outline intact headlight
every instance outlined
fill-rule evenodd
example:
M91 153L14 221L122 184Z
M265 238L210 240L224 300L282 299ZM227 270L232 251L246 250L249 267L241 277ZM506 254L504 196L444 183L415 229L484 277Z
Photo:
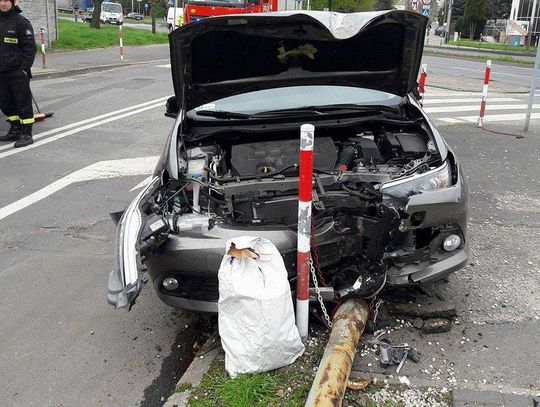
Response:
M425 191L431 191L449 187L451 184L451 178L450 167L446 161L442 166L422 174L418 174L402 179L393 181L383 184L380 190L383 194L394 197L403 198L422 193Z

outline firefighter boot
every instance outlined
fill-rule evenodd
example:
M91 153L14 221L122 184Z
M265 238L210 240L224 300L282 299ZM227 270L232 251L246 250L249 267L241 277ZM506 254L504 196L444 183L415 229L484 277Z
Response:
M32 124L23 124L21 127L21 131L19 139L15 142L14 147L17 148L24 147L29 145L33 143L32 132Z
M11 126L8 132L5 136L0 136L0 142L7 141L15 141L19 140L21 133L21 127L22 127L21 123L17 120L18 121L10 121Z

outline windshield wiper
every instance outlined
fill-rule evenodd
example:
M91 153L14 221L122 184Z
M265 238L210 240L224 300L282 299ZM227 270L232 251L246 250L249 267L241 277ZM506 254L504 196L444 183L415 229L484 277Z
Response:
M318 110L318 108L312 107L302 107L298 108L294 108L275 110L265 111L259 112L252 115L252 117L276 117L286 116L309 115L314 115L312 114L321 115L325 114Z
M384 112L399 113L399 108L382 105L369 105L365 106L352 104L338 104L334 105L310 106L304 106L296 108L266 111L253 114L252 117L259 117L280 116L285 115L290 116L311 114L322 115L333 112L342 112L346 111L353 112L375 112L379 113Z
M205 116L217 118L222 119L246 119L251 117L251 115L240 113L221 110L201 110L196 112L196 115L201 116Z
M342 111L342 110L364 112L379 111L397 113L399 112L399 107L388 106L384 105L367 105L345 104L336 104L332 105L327 105L311 107L321 112L325 112Z
M329 113L346 112L356 112L379 113L387 112L396 114L399 113L399 107L393 107L382 105L372 105L340 104L335 105L305 106L294 108L264 111L251 114L240 113L221 110L202 110L195 112L199 116L205 116L223 119L242 119L259 118L288 117L312 115L324 115Z

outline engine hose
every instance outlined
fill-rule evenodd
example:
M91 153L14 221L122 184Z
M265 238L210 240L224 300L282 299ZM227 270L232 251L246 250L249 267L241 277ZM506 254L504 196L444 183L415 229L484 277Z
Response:
M226 200L222 200L218 198L211 196L212 195L204 190L201 190L200 193L205 196L209 199L215 203L219 205L224 205L226 206L228 204Z
M356 148L352 146L346 146L340 153L335 168L341 171L345 171L350 168L352 163L356 156L357 152Z

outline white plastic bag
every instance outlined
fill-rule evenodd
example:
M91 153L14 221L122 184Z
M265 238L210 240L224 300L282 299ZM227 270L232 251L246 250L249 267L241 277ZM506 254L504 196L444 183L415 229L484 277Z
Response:
M305 351L295 324L292 298L286 270L281 255L275 246L266 239L248 236L243 236L227 241L226 252L218 273L219 283L218 322L222 345L225 352L225 369L232 378L239 373L263 372L291 364Z

